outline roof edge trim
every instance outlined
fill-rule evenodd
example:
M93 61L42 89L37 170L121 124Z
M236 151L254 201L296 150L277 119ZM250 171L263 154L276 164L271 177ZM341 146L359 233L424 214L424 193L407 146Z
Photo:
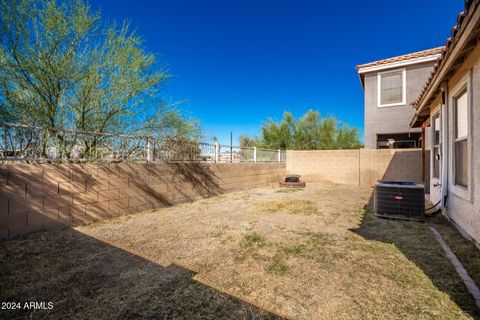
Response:
M423 57L415 58L407 60L394 62L375 66L360 68L358 69L358 73L360 74L389 69L399 67L416 64L433 61L435 61L439 58L441 54L433 54L435 55L431 55Z

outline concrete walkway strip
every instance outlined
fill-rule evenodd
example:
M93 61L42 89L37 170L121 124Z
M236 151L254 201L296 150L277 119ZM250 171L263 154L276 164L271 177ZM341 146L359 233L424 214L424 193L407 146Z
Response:
M428 226L434 235L437 241L441 246L449 259L453 265L460 277L461 277L467 288L474 298L476 304L479 309L480 307L480 290L465 269L454 253L451 249L446 243L440 234L433 226Z

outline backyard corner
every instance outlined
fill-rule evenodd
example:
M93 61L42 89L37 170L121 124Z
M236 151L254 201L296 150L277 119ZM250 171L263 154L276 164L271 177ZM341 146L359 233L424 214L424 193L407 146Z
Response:
M42 232L1 243L0 271L3 276L0 293L1 301L53 301L55 306L52 310L40 310L33 314L39 318L191 318L271 319L283 317L295 319L366 319L466 319L479 316L473 300L425 223L379 219L371 214L372 189L367 187L315 184L311 183L304 189L284 189L276 187L265 187L230 193L189 203L116 218L53 233ZM440 231L449 235L447 241L458 239L453 230L439 224ZM27 311L9 313L9 318L23 319ZM465 248L466 244L458 243L451 248Z

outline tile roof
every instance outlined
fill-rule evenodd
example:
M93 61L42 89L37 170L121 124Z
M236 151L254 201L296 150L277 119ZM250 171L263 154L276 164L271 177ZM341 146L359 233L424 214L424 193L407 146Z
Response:
M425 57L442 53L445 47L441 46L442 47L438 47L426 50L416 52L403 55L371 62L364 64L355 66L357 70L368 67L378 66L392 63L397 62L409 60L419 58Z
M451 35L446 41L445 45L444 50L441 51L441 55L435 64L432 71L420 93L420 94L417 100L411 104L414 108L418 110L420 106L422 99L424 99L427 92L433 84L433 80L437 74L437 72L453 49L461 33L459 31L464 29L465 26L470 19L465 19L469 13L469 18L470 18L474 10L471 10L478 6L479 2L478 0L465 0L464 11L458 14L457 19L457 25L453 26L451 31Z

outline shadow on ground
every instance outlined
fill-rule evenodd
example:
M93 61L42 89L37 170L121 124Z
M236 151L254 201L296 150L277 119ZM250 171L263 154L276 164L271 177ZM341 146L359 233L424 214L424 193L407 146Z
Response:
M436 287L448 295L462 310L476 319L480 319L480 312L477 308L473 298L470 294L440 246L436 241L428 226L432 222L429 217L425 223L410 221L404 221L380 218L373 215L373 193L368 202L364 208L364 214L361 222L358 228L350 230L368 240L380 241L385 243L392 244L406 256L411 261L415 263L429 278ZM452 237L461 237L458 231Z
M42 232L14 240L0 242L0 302L20 302L22 307L25 302L53 302L53 310L0 310L0 318L5 319L168 319L280 319L280 317L234 297L220 292L193 279L194 272L177 265L162 266L71 229L54 233Z

